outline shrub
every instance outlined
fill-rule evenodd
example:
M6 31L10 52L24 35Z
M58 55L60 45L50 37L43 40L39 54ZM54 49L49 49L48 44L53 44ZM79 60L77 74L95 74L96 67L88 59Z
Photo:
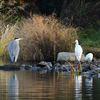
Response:
M64 52L70 52L74 51L74 45L73 43L77 37L76 29L72 28L73 27L68 28L64 26L57 22L59 21L53 16L55 15L50 16L46 17L48 16L33 15L32 17L27 19L22 19L24 20L11 27L15 27L15 30L13 30L17 32L12 32L4 33L4 36L6 37L2 37L1 41L4 40L2 41L6 41L7 45L10 41L8 42L8 38L10 38L9 40L11 40L11 39L10 36L14 38L15 36L22 37L25 39L21 41L20 40L20 44L19 42L21 48L20 51L19 59L27 61L34 60L42 60L51 61L55 60L58 53L63 51ZM7 52L7 47L4 47L6 52ZM1 42L1 44L5 44L2 42ZM4 54L5 56L5 53Z

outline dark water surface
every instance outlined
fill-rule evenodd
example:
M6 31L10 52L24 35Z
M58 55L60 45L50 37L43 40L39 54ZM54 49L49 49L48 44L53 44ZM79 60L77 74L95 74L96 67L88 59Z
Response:
M96 77L97 78L88 78L80 76L77 76L73 74L65 72L60 73L58 77L57 71L56 73L55 70L53 70L49 73L45 73L38 71L31 70L31 71L20 69L22 70L16 71L6 71L0 70L0 100L100 100L100 78Z

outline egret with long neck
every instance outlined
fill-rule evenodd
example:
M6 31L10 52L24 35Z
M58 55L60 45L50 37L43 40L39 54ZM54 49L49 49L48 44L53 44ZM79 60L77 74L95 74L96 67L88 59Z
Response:
M22 40L24 38L20 38L16 37L13 41L12 40L8 46L8 49L10 57L12 62L16 62L18 57L20 48L19 45L19 40Z
M80 61L82 56L83 50L81 46L79 44L78 40L75 40L75 55L78 61L79 61L80 66L81 68L81 64ZM82 71L82 68L81 69Z

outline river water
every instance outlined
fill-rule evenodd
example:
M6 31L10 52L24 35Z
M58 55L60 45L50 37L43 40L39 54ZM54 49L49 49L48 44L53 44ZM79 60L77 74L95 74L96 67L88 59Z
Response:
M48 73L39 71L29 70L31 71L20 69L21 70L13 71L8 71L0 70L0 100L100 100L100 78L98 77L91 78L85 77L80 76L82 75L77 76L72 73L62 72L58 74L58 73L54 71L56 70L52 70L52 71Z

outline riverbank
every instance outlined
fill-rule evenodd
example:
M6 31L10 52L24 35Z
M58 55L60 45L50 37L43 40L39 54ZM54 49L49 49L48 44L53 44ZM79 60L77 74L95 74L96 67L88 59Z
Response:
M16 37L22 37L25 39L19 43L21 50L20 48L19 60L30 61L39 60L39 61L43 60L47 60L47 61L51 60L52 61L56 61L57 54L60 52L74 52L75 43L74 45L73 42L77 39L79 40L79 44L81 45L83 49L83 53L85 54L89 52L92 52L96 58L97 57L100 57L96 54L93 53L97 53L95 52L94 52L89 49L88 51L88 48L100 48L100 39L99 41L100 33L100 21L99 13L98 13L100 9L99 8L100 3L98 1L94 2L85 2L81 1L81 4L78 0L76 1L72 0L74 1L70 3L69 7L73 8L72 9L68 9L67 10L68 6L62 5L65 6L62 10L62 14L59 18L56 14L57 13L53 13L50 15L44 15L39 13L40 11L39 9L35 9L35 11L38 11L38 14L35 13L34 15L32 12L30 16L24 16L23 13L22 14L20 13L26 11L25 10L23 7L30 7L30 4L26 3L28 4L23 3L20 7L17 5L15 5L16 7L16 9L14 9L14 5L13 6L9 5L9 10L8 8L4 11L5 10L1 8L2 12L0 12L0 19L1 17L0 24L0 50L0 56L4 58L10 59L9 55L8 54L8 44ZM90 16L94 11L94 9L96 13L91 16ZM12 12L17 11L18 9L19 13L14 13ZM31 7L36 8L36 5L34 6L31 5ZM75 5L73 4L78 4L79 2L79 5ZM92 10L89 9L92 7ZM4 8L7 6L3 6ZM19 9L22 7L23 9ZM92 18L96 18L95 20ZM68 2L64 3L67 4ZM74 17L73 15L74 13Z
M66 51L71 52L69 51L74 51L74 46L75 44L73 43L77 37L77 33L75 28L71 27L67 27L63 25L59 22L58 23L58 19L57 19L53 16L55 15L49 16L34 15L30 18L24 19L23 17L22 21L18 21L13 25L8 24L2 32L0 44L0 53L1 57L10 59L8 52L8 45L15 37L19 37L24 38L23 40L19 42L20 48L20 52L18 58L19 60L30 61L42 61L40 60L52 61L56 60L56 57L59 52ZM4 28L2 27L1 31ZM2 23L1 22L1 27L2 25ZM63 43L63 47L62 45Z

